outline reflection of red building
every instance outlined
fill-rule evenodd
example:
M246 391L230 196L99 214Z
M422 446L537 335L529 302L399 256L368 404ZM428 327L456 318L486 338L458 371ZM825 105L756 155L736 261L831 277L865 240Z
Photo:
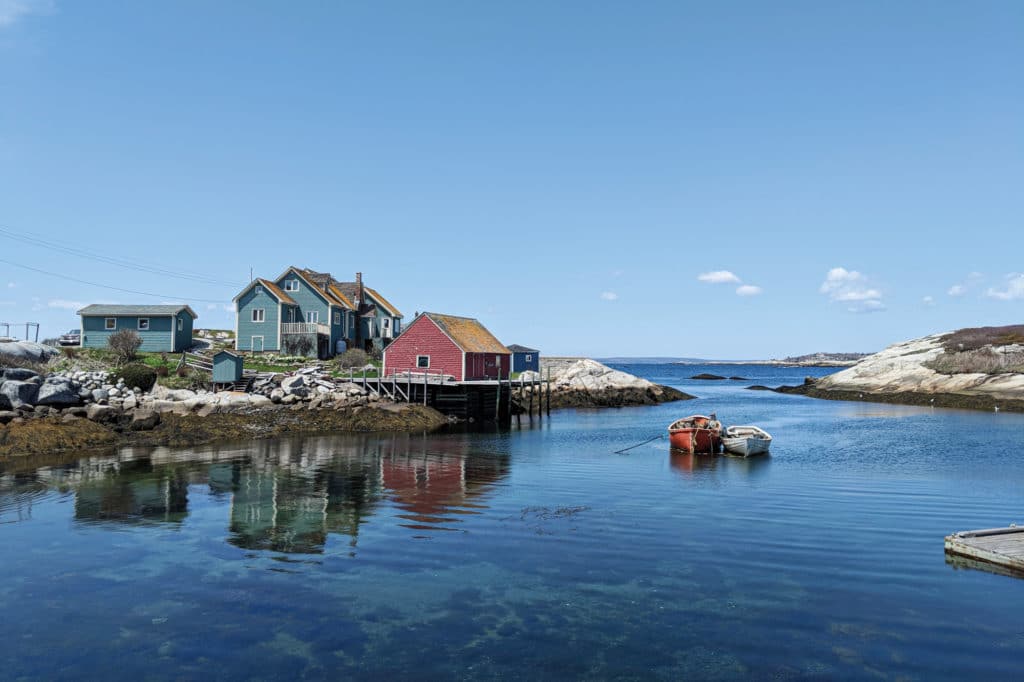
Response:
M507 475L507 457L487 454L467 454L469 440L456 438L446 439L436 437L429 442L432 448L442 452L427 452L424 442L424 452L414 453L412 447L398 448L383 455L381 462L381 475L384 486L391 494L391 499L409 515L401 515L420 524L434 524L457 521L452 515L476 514L474 510L483 506L474 503L474 499L485 494L492 484Z

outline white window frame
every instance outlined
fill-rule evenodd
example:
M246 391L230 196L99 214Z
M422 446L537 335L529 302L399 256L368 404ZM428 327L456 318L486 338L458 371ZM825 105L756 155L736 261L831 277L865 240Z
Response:
M252 316L251 323L265 323L265 309L261 308L253 308L252 311Z
M417 368L430 369L430 355L416 355L416 364ZM426 359L426 365L421 364L421 359Z
M265 340L263 335L252 335L250 342L250 352L264 352L265 346ZM260 345L261 347L259 351L254 351L255 341L256 337L261 339Z
M341 323L341 313L335 310L334 315L334 324L336 325L340 325Z
M525 362L532 362L533 356L532 358L532 354L526 354L525 357Z
M295 278L285 280L284 285L284 291L288 292L292 292L299 291L300 288L299 283L299 279Z
M177 330L179 331L183 331L183 319L179 317L178 319L177 317Z
M386 330L390 328L390 322L391 322L390 318L386 317L385 317L381 319L381 326L382 330Z
M141 318L141 317L137 319L137 330L142 331L150 331L150 318Z
M262 293L262 286L260 285L256 285L254 289L255 296L256 295L261 295Z
M306 323L309 324L319 324L319 311L308 311L305 313Z
M117 326L117 321L116 317L105 317L104 330L107 331L111 331L116 330Z

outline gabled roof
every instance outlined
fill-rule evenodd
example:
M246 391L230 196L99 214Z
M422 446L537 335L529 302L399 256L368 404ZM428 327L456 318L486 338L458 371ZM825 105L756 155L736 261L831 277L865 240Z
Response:
M529 348L521 345L513 344L506 347L512 352L515 353L539 353L540 351L536 349Z
M289 266L289 268L276 279L279 280L290 272L298 276L326 302L330 305L352 309L351 304L345 302L329 290L330 275L296 267L297 266Z
M364 289L391 315L399 318L403 317L402 313L383 297L375 290L364 285Z
M271 295L280 302L291 305L297 305L295 301L282 290L274 283L268 280L261 278L256 278L236 296L232 299L236 301L240 298L252 288L258 284L263 286Z
M199 317L188 305L182 304L160 305L126 305L104 304L93 304L78 310L77 314L81 316L137 316L146 317L173 316L184 310L188 311L194 320Z
M509 350L476 319L456 316L426 312L421 314L430 319L458 345L463 352L510 354ZM412 327L411 323L407 329Z
M342 282L335 279L328 273L320 273L307 269L303 272L307 278L321 288L327 283L333 295L344 303L349 308L355 310L354 301L358 300L358 284L354 282ZM365 292L375 300L389 315L400 318L404 316L389 302L375 290L363 284Z

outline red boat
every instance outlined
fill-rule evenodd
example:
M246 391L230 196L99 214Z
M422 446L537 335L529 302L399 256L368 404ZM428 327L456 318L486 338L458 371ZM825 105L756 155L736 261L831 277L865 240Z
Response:
M674 449L689 453L713 454L719 451L721 444L721 436L722 426L713 413L710 417L701 415L694 415L677 420L668 426L670 446Z

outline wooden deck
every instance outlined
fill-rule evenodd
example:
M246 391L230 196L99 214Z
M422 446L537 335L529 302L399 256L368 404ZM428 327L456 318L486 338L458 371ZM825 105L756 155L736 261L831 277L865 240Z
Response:
M991 567L995 572L1024 577L1024 527L1010 527L958 532L945 537L945 550L948 560L953 556L952 564L987 569Z

